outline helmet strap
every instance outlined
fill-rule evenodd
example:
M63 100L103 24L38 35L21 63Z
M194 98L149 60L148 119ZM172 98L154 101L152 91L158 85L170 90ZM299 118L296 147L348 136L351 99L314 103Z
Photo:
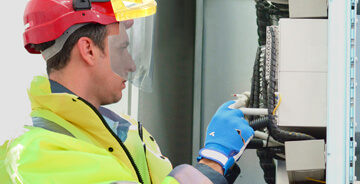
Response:
M72 26L65 31L60 37L56 39L54 45L51 46L43 51L41 51L41 53L46 61L47 61L54 56L59 52L60 52L63 47L64 44L70 35L78 29L90 23L83 23L81 24L77 24Z

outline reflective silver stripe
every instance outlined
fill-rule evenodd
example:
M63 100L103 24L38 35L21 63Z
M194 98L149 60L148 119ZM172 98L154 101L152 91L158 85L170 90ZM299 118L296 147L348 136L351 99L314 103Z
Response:
M119 181L111 183L112 184L138 184L138 182L124 181Z
M198 170L195 168L191 166L186 164L183 164L176 167L170 172L169 176L171 176L176 179L179 183L184 184L192 184L196 183L207 184L212 184L212 182L204 175Z
M43 128L44 129L54 132L70 136L75 138L75 136L69 132L69 131L57 124L49 120L39 117L32 117L33 125L35 127Z

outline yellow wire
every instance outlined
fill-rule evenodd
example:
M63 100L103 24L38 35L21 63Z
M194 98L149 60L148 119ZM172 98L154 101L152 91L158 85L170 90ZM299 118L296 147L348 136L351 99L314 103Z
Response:
M274 109L272 114L275 115L275 113L281 102L282 98L281 94L279 94L279 100L275 108Z
M306 177L307 180L309 180L320 183L326 183L326 181L317 180L309 177Z

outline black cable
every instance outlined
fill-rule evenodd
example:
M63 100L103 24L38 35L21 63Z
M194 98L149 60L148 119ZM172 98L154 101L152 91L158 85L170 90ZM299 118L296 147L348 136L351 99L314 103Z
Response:
M275 164L271 156L267 154L263 148L263 141L255 139L252 145L255 148L261 148L257 150L257 155L259 158L259 162L262 169L264 173L264 179L267 184L275 184L275 168L276 170ZM256 4L256 10L257 20L256 18L258 29L257 28L258 38L258 45L261 46L266 45L266 27L271 25L270 16L265 9L265 6L269 6L268 2L264 0L255 0ZM267 105L267 84L265 76L266 74L266 64L260 62L261 57L259 57L258 64L260 65L262 64L261 69L259 65L261 81L261 89L260 87L263 103L263 105L266 109ZM249 123L251 127L255 130L260 130L263 126L262 122L266 122L266 127L269 122L269 118L265 121L258 119L254 120ZM261 52L261 48L258 47L256 56L258 57ZM252 101L250 108L253 107L254 102ZM249 116L249 120L253 120L252 116ZM265 57L263 61L267 61ZM254 92L253 88L251 94ZM246 147L249 148L249 146ZM251 141L249 144L250 145Z
M268 97L267 93L268 83L266 79L266 54L264 53L264 57L262 65L261 77L262 79L262 93L263 107L266 108L267 108L268 103L267 102ZM267 51L263 51L265 52Z
M279 20L279 18L288 18L289 16L289 10L288 12L289 6L286 4L271 3L273 4L273 5L266 8L267 12L271 15L277 16Z
M270 18L270 16L265 9L270 5L267 1L263 0L255 0L256 4L255 6L256 8L257 21L258 31L257 29L258 35L258 44L261 45L265 45L266 43L266 27L270 25L271 25Z
M266 43L266 27L271 25L271 16L275 16L277 21L281 18L288 18L289 16L289 10L288 12L289 7L287 4L269 3L268 1L264 0L255 0L256 4L255 6L256 8L257 22L258 30L257 30L259 38L258 39L258 44L261 45L265 45Z
M270 135L277 141L283 143L286 141L301 140L310 140L315 139L315 138L309 135L303 133L293 132L281 130L278 128L277 123L273 114L273 111L275 107L275 95L276 81L275 77L276 59L276 51L274 46L275 44L275 36L274 31L270 26L271 39L273 47L272 46L271 53L270 74L270 78L268 92L268 116L271 122L272 123L269 123L267 128L268 128Z
M259 158L259 162L262 169L264 173L264 179L267 184L275 184L275 180L276 168L275 163L273 158L266 149L258 149L256 153Z
M269 123L271 123L270 119L267 117L260 117L262 118L258 118L249 122L249 125L255 130L253 131L260 130L266 128Z
M266 146L264 147L268 148L268 144L270 139L270 135L269 133L266 141Z
M263 140L261 139L253 138L246 147L246 149L260 149L264 147L263 142Z
M253 70L253 74L251 82L251 90L249 102L249 108L259 108L259 103L260 83L259 63L260 61L261 47L258 47L255 60L254 63ZM255 117L251 115L247 117L250 121L257 117Z
M281 157L276 154L285 154L284 147L271 147L273 148L268 148L258 149L256 153L259 158L259 162L262 169L264 173L264 179L267 184L275 184L276 172L276 166L274 160L274 158L279 160L283 160L285 159Z
M276 147L266 148L266 150L269 155L270 156L275 159L278 160L285 160L284 158L277 155L277 154L281 154L285 155L285 149L282 145L282 147Z
M285 154L285 149L282 145L281 147L269 147L265 149L269 151L268 152L272 153L273 154Z

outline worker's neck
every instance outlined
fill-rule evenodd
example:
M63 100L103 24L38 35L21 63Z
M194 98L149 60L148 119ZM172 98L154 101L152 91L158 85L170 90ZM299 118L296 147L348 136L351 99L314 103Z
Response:
M74 94L82 98L87 101L91 104L97 109L99 109L100 105L100 103L95 94L92 93L92 87L89 76L85 73L80 71L72 71L60 70L58 71L52 71L49 75L49 79L50 79L62 85L66 88L73 92Z

